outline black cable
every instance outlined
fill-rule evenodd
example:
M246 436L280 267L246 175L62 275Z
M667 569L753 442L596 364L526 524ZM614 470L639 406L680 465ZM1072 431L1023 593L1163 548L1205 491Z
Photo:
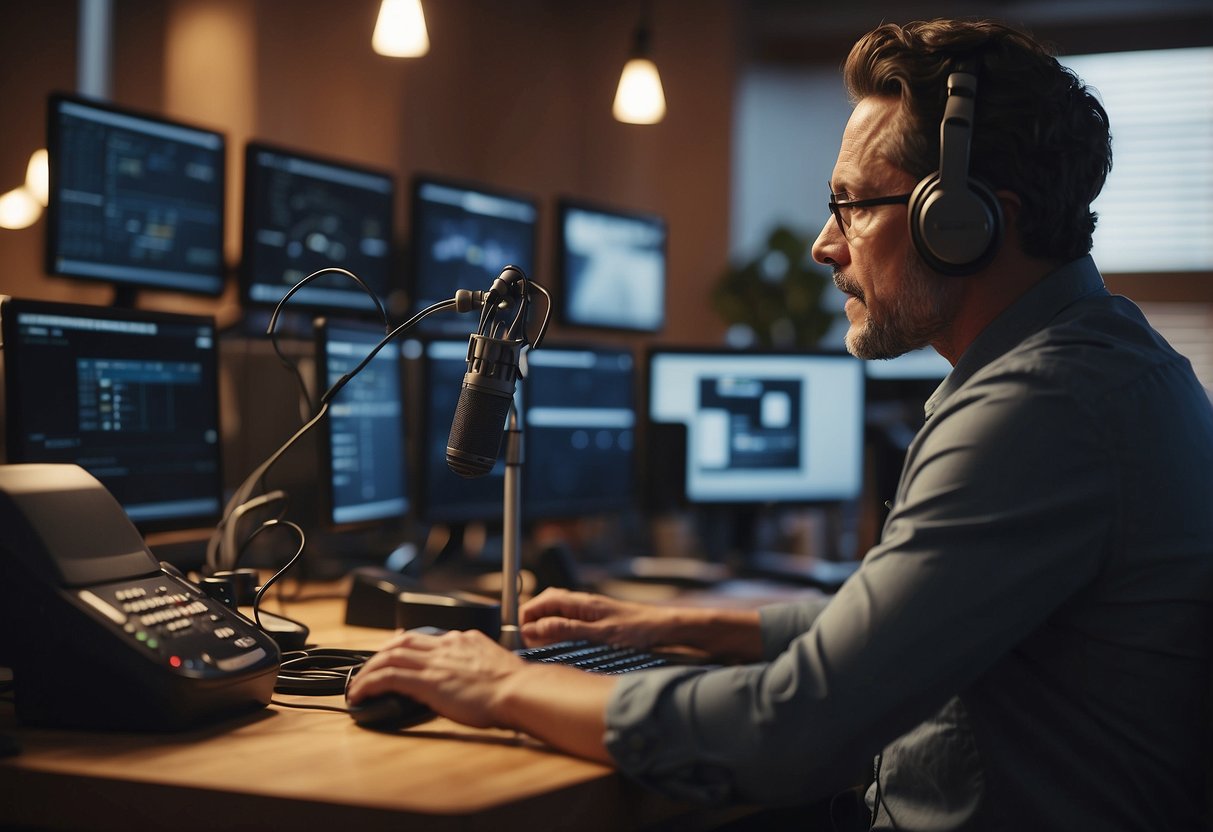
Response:
M298 561L304 550L306 543L306 535L298 525L292 522L278 519L266 520L252 532L245 542L246 545L264 530L278 526L285 526L295 531L299 539L299 546L293 556L278 571L259 587L254 597L252 606L255 621L258 627L265 630L260 618L260 610L261 600L265 592L276 582Z
M298 703L293 703L271 698L270 704L280 707L333 712L348 714L350 709L338 706Z
M394 329L390 330L380 342L353 368L336 381L323 395L320 400L321 404L325 405L356 375L370 363L382 348L395 338L398 334L413 326L422 319L433 313L457 306L454 298L433 304L417 313Z
M301 395L306 406L306 412L313 412L315 408L305 380L300 370L297 362L287 357L282 351L276 333L270 333L271 344L281 363L293 373L299 386Z
M309 650L291 651L283 654L274 690L278 693L301 695L339 695L344 693L349 677L368 659L374 655L373 651L330 648L314 648Z
M453 298L432 305L419 312L391 331L363 358L361 362L335 382L321 398L319 408L315 415L248 476L236 490L226 506L223 518L219 523L208 547L207 562L210 569L235 569L236 531L232 519L236 510L249 500L258 483L262 482L267 472L289 448L321 420L327 411L330 399L372 360L383 347L400 333L414 325L423 318L438 311L454 307L456 302ZM323 270L310 275L294 287L279 304L279 308L290 294L308 280L322 273ZM276 325L277 308L269 326L272 331Z
M249 500L256 485L267 472L287 450L321 420L328 410L328 402L324 401L314 417L297 431L267 459L256 468L236 490L225 509L224 517L216 528L220 538L212 537L212 545L208 543L208 565L217 564L219 569L234 569L237 551L235 523L233 521L236 511Z
M352 272L338 267L328 267L313 272L294 285L282 298L276 306L268 324L266 333L270 338L272 346L280 361L295 375L300 387L302 395L307 405L307 411L312 412L314 408L310 393L296 362L292 361L281 351L276 332L276 324L282 309L287 302L298 290L311 281L328 274L340 274L351 279L373 300L383 322L386 330L389 326L388 315L379 298L362 279Z

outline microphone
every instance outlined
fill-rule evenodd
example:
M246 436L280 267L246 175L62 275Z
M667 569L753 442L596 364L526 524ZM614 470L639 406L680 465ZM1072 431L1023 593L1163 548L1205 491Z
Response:
M449 436L446 456L448 468L465 479L483 476L492 470L499 454L505 423L512 401L519 370L520 354L524 341L512 341L475 334L470 336L467 358L467 366Z

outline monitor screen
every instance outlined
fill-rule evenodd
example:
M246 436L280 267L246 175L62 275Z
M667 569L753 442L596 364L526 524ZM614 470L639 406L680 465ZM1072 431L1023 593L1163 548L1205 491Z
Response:
M121 504L134 523L143 530L201 527L218 518L222 491L216 336L213 318L9 299L0 310L4 348L6 437L6 462L77 463L98 478Z
M446 448L467 365L468 340L433 340L424 344L421 390L420 395L423 412L418 452L419 470L419 513L427 523L451 523L499 521L503 512L505 464L501 455L489 474L474 478L465 478L451 471L446 464ZM521 396L516 392L516 404Z
M515 265L530 277L534 277L538 209L536 201L529 197L504 193L478 186L421 178L414 181L411 222L412 270L411 309L416 312L430 305L452 298L458 289L487 290L506 265ZM419 325L423 331L462 335L470 331L468 321L459 316L438 314L428 318Z
M858 498L862 485L864 413L864 374L862 361L844 354L764 353L654 350L649 357L649 417L653 422L685 425L687 440L685 476L686 499L693 503L810 503L843 501Z
M635 443L634 360L630 350L618 348L555 346L529 351L526 356L525 399L525 447L523 512L529 518L543 518L590 515L624 510L634 505L634 447Z
M664 219L656 215L602 208L566 200L559 204L557 229L558 271L560 282L558 290L562 321L568 325L659 333L664 324L665 304L667 227Z
M277 304L291 287L309 274L326 267L340 267L360 277L386 306L392 283L392 241L395 183L391 174L350 163L313 157L259 143L251 143L246 146L241 283L245 302L263 306ZM377 314L374 302L355 282L340 274L318 277L293 295L289 304L317 309L341 309L352 313Z
M321 472L331 526L349 527L398 519L405 515L409 507L405 445L405 415L402 392L402 365L400 343L392 342L381 349L372 360L331 399L321 443ZM325 319L316 325L318 386L322 393L356 366L385 335L384 327Z
M225 135L79 98L53 94L50 99L48 117L49 180L47 271L53 274L104 281L127 286L218 295L222 290L225 276L224 249Z

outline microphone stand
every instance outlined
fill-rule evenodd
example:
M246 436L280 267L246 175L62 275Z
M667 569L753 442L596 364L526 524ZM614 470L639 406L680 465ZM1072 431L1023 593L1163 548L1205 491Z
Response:
M511 401L505 437L506 444L503 513L502 586L500 644L507 649L516 650L523 646L519 626L519 587L521 556L521 478L523 459L523 436L516 407Z

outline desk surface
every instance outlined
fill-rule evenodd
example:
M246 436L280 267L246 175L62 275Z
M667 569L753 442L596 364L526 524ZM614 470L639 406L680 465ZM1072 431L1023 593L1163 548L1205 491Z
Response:
M271 706L254 714L188 732L168 734L111 733L33 729L16 722L11 702L0 703L0 734L15 737L21 749L17 755L0 759L0 827L21 826L61 829L209 829L271 828L320 829L330 821L347 830L488 829L627 829L653 827L702 828L745 812L712 812L666 800L632 783L608 767L554 752L531 738L511 732L473 729L439 718L392 735L360 729L346 714ZM387 631L343 626L344 601L333 598L300 602L277 609L310 625L313 641L320 646L374 649L386 639ZM278 700L342 706L342 697L274 696ZM88 681L81 680L81 707L88 707Z

